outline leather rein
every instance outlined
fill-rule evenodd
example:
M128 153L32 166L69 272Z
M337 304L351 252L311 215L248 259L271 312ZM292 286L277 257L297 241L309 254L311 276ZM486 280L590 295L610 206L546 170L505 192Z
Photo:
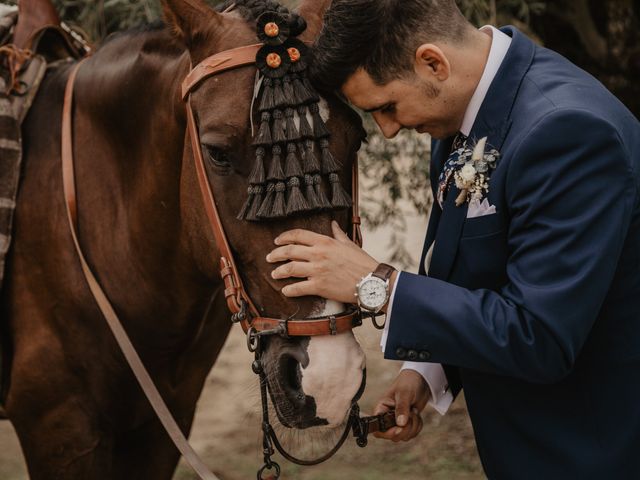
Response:
M359 446L366 446L368 433L386 430L395 424L393 414L360 418L357 404L353 404L344 433L336 446L326 455L315 461L300 460L288 454L280 445L268 420L266 376L260 362L260 338L270 335L280 335L285 337L335 335L348 331L362 324L362 313L356 308L342 314L308 319L279 319L261 316L244 287L231 250L207 176L196 123L190 100L191 93L204 79L233 69L254 65L256 54L263 44L256 44L225 51L208 57L191 70L182 84L182 97L186 105L188 134L190 138L195 167L205 209L220 255L220 273L224 283L226 301L234 323L240 323L247 336L248 349L257 355L252 368L260 377L263 412L263 436L265 464L257 474L260 480L264 472L275 469L275 478L279 477L280 467L270 460L274 446L290 461L304 465L316 464L326 460L338 450L352 429ZM75 81L79 68L86 58L73 66L66 85L63 108L61 154L65 205L73 241L85 277L96 302L134 374L160 421L182 455L202 480L218 480L194 451L170 412L143 364L106 295L87 263L78 239L78 222L73 150L73 101ZM358 166L354 161L352 177L353 201L352 240L362 246L358 200Z

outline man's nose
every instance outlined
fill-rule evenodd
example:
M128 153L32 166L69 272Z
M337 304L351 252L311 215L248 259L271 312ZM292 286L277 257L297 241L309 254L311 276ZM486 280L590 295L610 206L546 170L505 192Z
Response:
M387 139L392 139L398 134L402 127L398 122L379 112L374 112L373 117L383 134Z

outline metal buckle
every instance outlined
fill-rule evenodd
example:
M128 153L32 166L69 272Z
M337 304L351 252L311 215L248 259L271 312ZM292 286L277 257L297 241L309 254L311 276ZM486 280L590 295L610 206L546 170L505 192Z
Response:
M241 299L240 303L241 307L240 312L238 312L232 315L231 318L232 323L238 323L247 319L247 313L248 307L247 302L242 299Z
M329 316L329 321L330 335L333 336L338 335L336 318L335 316L331 316L330 318Z

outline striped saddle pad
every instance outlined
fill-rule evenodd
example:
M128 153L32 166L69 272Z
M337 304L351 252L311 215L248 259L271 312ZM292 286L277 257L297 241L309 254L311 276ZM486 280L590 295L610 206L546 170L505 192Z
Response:
M5 45L12 41L12 33L17 20L17 8L0 3L0 163L0 290L4 282L5 263L11 244L13 217L15 209L20 177L22 154L21 131L21 124L24 119L44 75L46 67L46 63L42 57L36 55L23 65L19 72L14 72L19 81L20 95L14 95L9 92L17 85L12 77L10 65L13 60L11 55L15 50Z
M11 100L6 93L7 88L5 79L0 77L0 289L3 285L5 261L11 242L12 225L15 203L20 175L22 152L20 124L13 108Z

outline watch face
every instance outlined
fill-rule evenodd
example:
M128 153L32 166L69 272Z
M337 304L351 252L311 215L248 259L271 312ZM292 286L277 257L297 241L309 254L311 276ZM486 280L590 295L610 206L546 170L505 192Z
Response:
M387 298L387 293L386 282L376 277L374 277L364 281L360 286L358 290L358 293L361 305L368 309L376 309L384 305Z

